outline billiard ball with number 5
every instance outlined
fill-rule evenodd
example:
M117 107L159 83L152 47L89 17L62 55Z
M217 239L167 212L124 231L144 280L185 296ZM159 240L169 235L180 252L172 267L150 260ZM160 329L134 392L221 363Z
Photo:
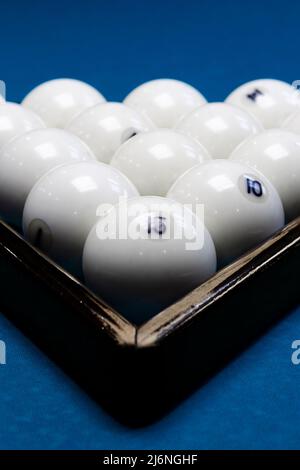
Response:
M168 193L168 197L192 206L194 211L198 203L203 205L204 222L214 241L217 253L219 267L223 266L270 236L284 225L284 211L279 195L268 179L254 169L244 164L227 160L212 160L189 170L176 181Z

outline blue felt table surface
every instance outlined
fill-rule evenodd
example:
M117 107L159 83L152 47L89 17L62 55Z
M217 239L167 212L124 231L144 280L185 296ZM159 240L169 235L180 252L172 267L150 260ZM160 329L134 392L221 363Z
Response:
M250 79L268 77L292 81L300 78L299 55L299 33L300 3L295 1L223 1L133 0L23 1L1 2L0 44L1 48L1 79L6 81L8 100L20 101L28 91L41 82L61 76L81 79L97 87L110 100L120 100L135 86L151 78L170 77L184 80L199 88L210 101L222 100L236 86ZM0 365L0 449L21 448L79 449L196 448L202 449L263 448L300 448L300 367L291 364L291 343L300 337L300 309L293 312L208 383L161 421L145 429L133 430L117 424L57 367L0 314L0 339L7 343L7 365Z

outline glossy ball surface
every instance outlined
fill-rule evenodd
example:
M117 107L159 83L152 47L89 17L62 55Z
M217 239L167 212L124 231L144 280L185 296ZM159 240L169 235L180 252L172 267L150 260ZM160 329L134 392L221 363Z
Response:
M9 142L0 149L0 216L7 222L19 228L22 223L22 215L25 202L30 191L40 177L58 165L83 161L95 160L94 156L87 146L79 139L75 136L63 130L46 128L34 130L15 138Z
M96 161L90 161L60 166L50 171L39 180L30 192L25 204L23 216L23 229L25 238L35 246L39 248L64 267L75 274L81 275L81 260L84 243L90 230L98 219L100 207L104 204L113 204L118 203L120 197L133 197L139 194L131 182L115 168Z
M181 81L170 79L158 79L144 83L136 88L125 98L124 103L151 119L157 127L169 128L173 128L184 115L201 105L206 103L206 100L200 92L190 85Z
M300 109L299 111L292 114L286 119L284 121L281 127L282 129L298 134L300 134Z
M290 221L300 215L300 135L282 129L271 129L256 136L250 138L243 142L232 154L230 160L241 162L248 165L264 174L277 190L281 199L285 211L286 221Z
M98 160L107 163L109 163L116 150L127 140L133 135L154 129L154 124L134 110L120 103L107 102L90 108L71 121L67 128L71 132L83 140L93 152Z
M11 140L16 137L32 130L37 129L45 128L45 124L39 116L33 112L22 107L22 106L15 103L5 102L0 105L0 149L7 143Z
M279 127L289 115L299 109L300 103L300 94L294 87L287 83L279 80L269 79L259 79L244 84L232 91L225 101L230 104L239 106L255 116L265 128L270 128Z
M127 206L117 207L108 214L108 219L101 219L91 231L85 244L83 256L83 269L85 281L90 288L127 316L136 310L137 316L130 319L140 323L146 317L140 318L141 314L153 315L199 285L216 272L216 257L214 245L210 236L200 220L190 211L184 213L182 205L162 197L141 197L128 200ZM124 221L128 231L123 232L127 235L122 239L115 237ZM108 224L109 216L116 219L116 224ZM196 243L199 236L199 244Z
M165 196L170 187L180 175L188 169L202 162L211 159L206 149L193 139L172 130L164 129L159 129L148 133L140 134L130 139L119 148L112 159L111 164L117 168L129 178L135 185L141 195L150 195Z
M198 204L204 204L204 222L214 241L217 254L219 267L223 266L244 253L267 238L284 225L284 212L280 198L276 190L268 180L260 173L244 164L227 160L214 160L193 168L189 170L176 181L167 196L185 204L191 204L195 212Z
M205 147L213 158L227 158L237 145L249 136L262 131L263 129L260 123L252 116L243 110L225 103L209 103L193 111L182 119L179 123L176 129L195 139Z
M85 109L101 102L105 102L103 95L90 85L81 81L72 79L55 79L42 83L26 95L22 102L24 107L32 110L42 117L48 127L55 127L64 128L70 120Z

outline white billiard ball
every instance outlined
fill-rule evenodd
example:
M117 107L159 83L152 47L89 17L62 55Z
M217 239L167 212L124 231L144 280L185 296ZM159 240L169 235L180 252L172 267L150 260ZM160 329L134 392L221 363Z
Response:
M230 104L239 106L255 116L259 119L264 128L272 128L280 126L287 116L299 109L300 101L300 93L291 85L282 81L273 79L259 79L244 84L239 87L229 94L225 101Z
M287 222L300 215L300 135L281 129L271 129L250 138L240 144L231 155L230 160L234 161L238 161L248 165L264 174L277 190L281 199L284 209Z
M117 168L129 178L135 185L141 195L150 195L165 196L171 186L180 175L188 169L211 158L204 147L196 141L184 135L169 129L159 129L148 133L139 134L125 142L117 151L112 159L111 164Z
M85 281L90 288L126 316L130 315L130 319L140 323L146 319L143 315L153 315L202 283L216 272L216 253L211 237L201 221L189 210L174 201L159 197L141 197L128 200L126 205L122 204L114 208L93 227L85 243L83 257L83 270ZM132 317L134 311L139 315Z
M95 157L85 143L75 136L63 130L46 128L33 130L11 140L0 149L0 216L7 222L17 227L21 227L23 210L26 199L30 191L39 178L50 170L58 165L81 161L95 160Z
M34 111L41 116L48 127L56 127L63 128L67 125L69 121L82 111L98 103L105 102L103 95L93 87L88 84L78 80L72 79L55 79L42 83L26 95L22 102L23 106Z
M219 267L223 266L228 263L267 238L284 225L284 212L280 198L275 188L262 174L244 164L227 160L212 160L189 170L176 181L168 193L168 197L172 198L182 203L191 204L195 212L198 204L203 204L204 212L203 211L204 222L214 241L217 254Z
M135 111L121 103L113 102L107 102L90 108L82 113L69 123L67 129L82 139L88 145L95 155L98 160L105 163L109 163L113 155L120 145L134 135L140 132L146 132L155 128L153 123Z
M5 102L0 104L0 149L7 143L12 139L18 136L35 129L45 128L45 124L39 116L33 112L24 108L18 104L9 102Z
M238 107L223 103L210 103L196 109L182 119L179 123L176 129L195 139L205 147L213 158L227 158L237 145L249 136L262 131L263 129L257 119Z
M293 132L293 133L300 134L300 108L299 111L292 114L285 119L281 127L282 129Z
M71 272L80 276L81 272L81 259L84 243L91 228L102 214L107 204L117 204L121 198L138 196L138 192L130 181L116 169L112 167L97 161L89 161L59 166L41 177L30 192L25 204L23 215L23 229L25 238L35 246L39 248Z
M157 79L144 83L136 88L125 98L124 103L129 106L150 118L157 127L168 128L173 128L182 117L187 113L207 102L203 95L192 86L184 82L172 79Z

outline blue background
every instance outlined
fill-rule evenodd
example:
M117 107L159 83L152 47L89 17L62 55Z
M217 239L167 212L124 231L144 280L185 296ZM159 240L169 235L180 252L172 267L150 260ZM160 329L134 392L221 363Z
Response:
M35 86L43 81L62 76L81 79L95 86L110 100L121 100L134 86L153 78L170 77L184 80L199 88L209 100L223 100L230 91L243 82L256 78L278 78L290 82L300 78L298 41L299 37L300 3L295 1L238 1L118 0L28 1L1 2L0 59L1 79L6 80L8 100L19 101ZM116 423L0 314L0 339L7 342L7 365L0 367L0 448L100 449L105 448L198 448L205 449L226 448L300 448L300 367L291 364L291 343L300 337L300 308L285 319L208 383L161 421L145 429L131 430Z

